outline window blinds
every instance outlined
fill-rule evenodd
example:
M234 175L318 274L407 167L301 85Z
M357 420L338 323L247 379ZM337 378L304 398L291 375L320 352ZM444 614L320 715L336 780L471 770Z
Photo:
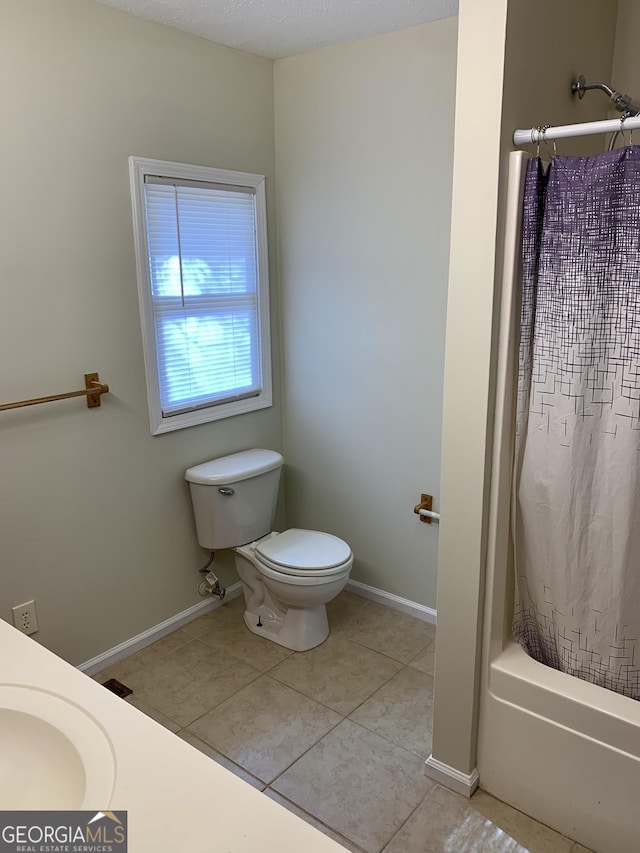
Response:
M161 403L163 417L257 395L261 392L261 382L257 279L255 193L249 188L225 188L201 182L148 177L144 179L149 261Z

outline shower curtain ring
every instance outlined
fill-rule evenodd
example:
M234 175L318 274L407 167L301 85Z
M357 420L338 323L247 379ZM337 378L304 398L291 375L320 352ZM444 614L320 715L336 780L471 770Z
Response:
M542 141L545 146L550 159L557 155L557 148L555 140L553 140L553 153L549 143L546 137L547 132L551 126L549 125L544 125L541 129L541 135Z
M631 114L629 112L625 112L621 117L620 122L620 132L622 136L623 143L624 147L633 145L633 130L628 130L629 138L628 144L626 141L625 138L625 129L624 124L627 118L631 117Z

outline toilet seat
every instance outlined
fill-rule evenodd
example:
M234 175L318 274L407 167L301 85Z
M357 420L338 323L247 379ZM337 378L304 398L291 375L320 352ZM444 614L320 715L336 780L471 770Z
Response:
M292 528L281 533L272 535L256 543L254 554L259 563L278 573L291 576L324 577L341 574L352 561L352 553L347 543L333 535L317 531Z

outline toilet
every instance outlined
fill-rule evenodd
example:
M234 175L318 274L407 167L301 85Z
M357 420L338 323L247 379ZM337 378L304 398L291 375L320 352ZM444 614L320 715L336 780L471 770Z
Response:
M283 457L277 452L261 449L252 449L222 457L187 469L185 479L189 482L199 544L210 552L230 548L235 551L235 564L243 587L246 605L244 620L251 631L295 651L305 651L322 643L329 634L326 606L346 585L353 563L353 555L347 543L333 535L317 531L294 528L279 532L271 531L276 504Z

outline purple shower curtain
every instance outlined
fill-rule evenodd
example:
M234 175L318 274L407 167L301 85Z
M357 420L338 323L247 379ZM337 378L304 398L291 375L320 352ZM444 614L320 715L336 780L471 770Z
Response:
M527 167L523 225L523 292L514 488L514 540L517 590L513 629L515 637L532 657L545 664L633 698L640 699L640 145L591 157L556 157L545 173L539 158L531 158Z

